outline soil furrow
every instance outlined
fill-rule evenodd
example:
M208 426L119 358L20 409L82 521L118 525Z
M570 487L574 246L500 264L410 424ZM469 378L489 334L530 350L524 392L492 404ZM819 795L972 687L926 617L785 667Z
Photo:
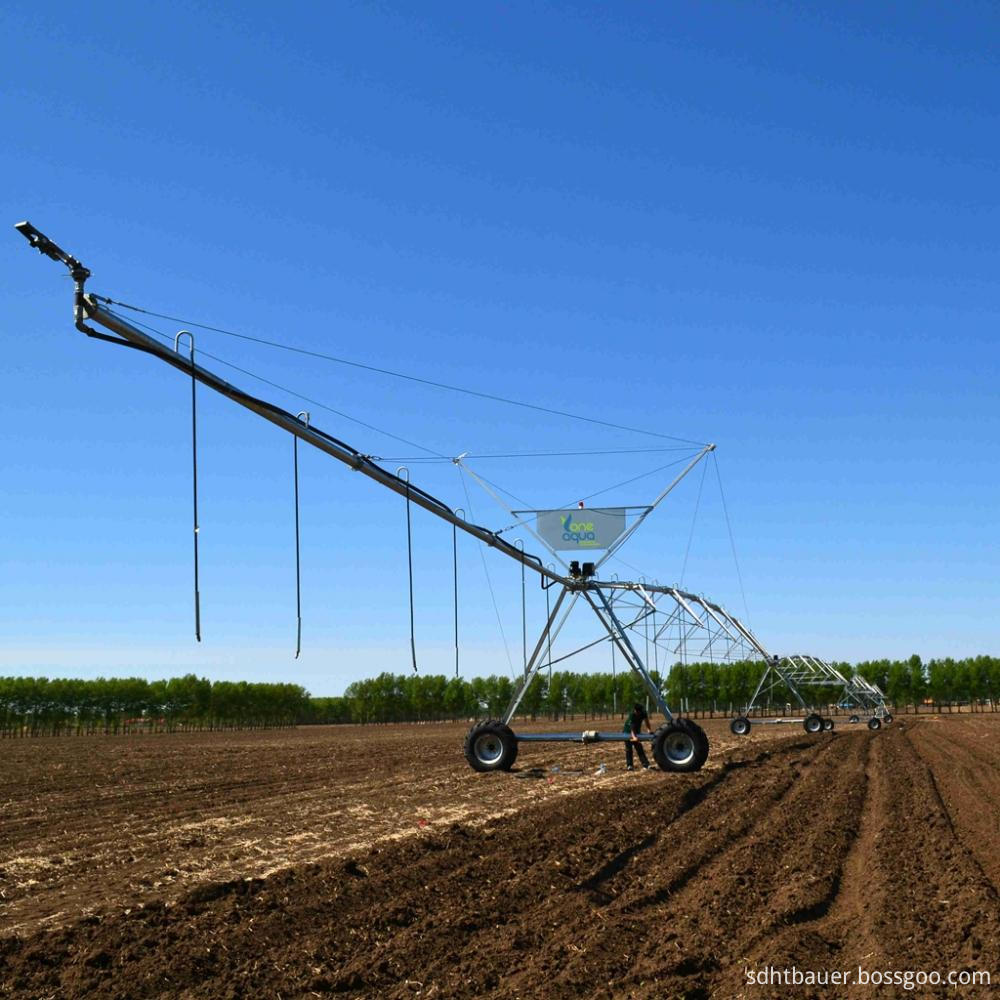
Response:
M102 856L88 869L84 844L68 854L72 873L30 888L38 895L0 908L0 916L21 913L24 933L0 939L0 994L6 997L198 998L272 996L543 998L554 1000L866 995L858 990L748 986L745 971L765 963L809 969L988 969L1000 951L998 897L978 858L997 850L996 839L971 851L966 838L991 827L964 814L991 780L980 763L989 746L980 722L959 718L805 737L786 733L734 742L697 775L593 773L608 749L533 748L517 779L512 775L475 775L459 760L454 728L405 734L421 745L406 783L397 769L379 777L371 740L352 743L358 769L349 786L329 780L329 746L321 768L304 764L285 816L279 798L241 823L212 829L222 815L185 801L182 821L168 809L142 829L145 854L125 874L115 870L131 835L127 826L99 834ZM273 737L258 757L245 747L233 766L262 768L278 752ZM174 883L140 891L134 882L171 866L180 871ZM58 806L52 805L41 842L58 845ZM64 926L38 930L41 913L63 914ZM920 728L926 724L943 750L929 753ZM82 893L71 903L58 899L75 878ZM302 749L293 736L279 757L287 763ZM95 909L84 919L66 919L72 907ZM106 871L105 891L84 899ZM382 753L401 739L386 730ZM360 775L372 775L366 792L358 791ZM212 880L212 865L234 877ZM14 856L0 860L6 881ZM268 878L244 878L278 867ZM953 995L983 996L972 988Z
M939 726L916 726L907 729L907 734L914 748L929 768L944 809L949 817L955 833L996 891L1000 891L1000 813L996 806L1000 799L1000 770L997 766L999 728L993 716L967 723L970 730L968 738L959 744L948 741Z
M872 739L868 800L858 840L844 867L845 892L835 901L825 920L788 932L750 956L752 969L764 967L811 969L956 971L964 969L990 971L1000 944L1000 918L995 891L971 856L959 843L935 786L933 776L913 747L904 728L887 729ZM787 995L787 987L757 989L753 995L766 997ZM842 986L815 990L816 997L842 997ZM900 989L884 991L887 996L913 996L913 992ZM972 988L961 995L986 995Z

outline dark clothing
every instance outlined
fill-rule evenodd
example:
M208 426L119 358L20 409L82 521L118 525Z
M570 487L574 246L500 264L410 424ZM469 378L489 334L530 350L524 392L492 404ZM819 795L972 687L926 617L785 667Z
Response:
M632 713L625 721L622 732L640 734L643 722L649 723L649 717L645 710L640 707L638 710L633 709ZM641 764L645 768L649 768L649 762L641 742L633 742L627 739L625 746L626 763L628 768L633 768L633 752L637 753Z
M648 713L641 706L638 710L634 709L629 717L626 721L626 731L630 729L634 733L638 734L641 730L642 725L649 722L649 718Z
M626 763L628 768L633 768L633 751L637 753L641 764L645 769L650 766L641 742L636 742L626 741L625 745Z

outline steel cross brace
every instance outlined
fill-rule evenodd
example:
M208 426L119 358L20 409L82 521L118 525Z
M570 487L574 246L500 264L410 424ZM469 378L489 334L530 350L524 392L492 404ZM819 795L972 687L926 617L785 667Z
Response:
M888 711L885 705L885 695L877 685L868 681L859 674L855 673L845 684L843 695L853 701L862 711L870 713L879 718L884 718Z
M788 655L782 661L775 657L768 660L766 669L746 710L748 714L757 706L757 701L762 693L769 693L782 682L804 711L809 711L810 707L799 688L820 687L833 689L847 684L843 675L833 667L817 657L801 654Z
M762 675L755 691L746 708L746 713L749 715L757 704L758 699L762 693L771 693L779 684L783 684L796 699L804 711L809 710L806 704L793 680L785 674L781 668L781 660L776 656L767 660L767 667Z
M655 702L667 721L673 721L673 716L666 704L659 688L647 671L643 662L628 636L626 627L616 615L611 602L597 583L582 583L571 586L563 586L547 619L526 666L525 672L514 693L501 720L508 726L542 664L543 658L542 654L547 645L554 641L564 625L577 599L582 595L630 667L640 677L650 696ZM560 611L567 596L571 594L571 603L560 619Z

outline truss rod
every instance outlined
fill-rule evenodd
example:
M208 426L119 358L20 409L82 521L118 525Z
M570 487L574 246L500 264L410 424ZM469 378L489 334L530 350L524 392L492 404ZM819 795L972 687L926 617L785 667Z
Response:
M673 716L666 704L659 686L652 680L642 660L627 634L625 628L615 614L607 597L600 588L594 587L584 592L584 596L608 632L612 640L635 673L640 677L649 693L668 722L673 722Z
M102 306L97 298L82 291L82 282L78 282L76 326L88 335L134 346L194 378L201 383L382 485L415 504L554 582L569 584L570 579L546 567L536 555L523 552L488 529L467 522L435 497L380 466L367 456L314 427L305 425L291 413L255 397L231 384L206 368L174 356L170 350L153 338ZM98 323L122 339L109 338L88 327L85 319Z
M609 548L597 563L598 568L616 553L638 529L644 521L703 458L714 451L717 446L713 443L705 445L691 461L655 499L636 520Z
M526 665L525 685L539 664L543 647L550 647L581 593L592 607L615 645L649 687L654 687L612 606L617 595L629 591L640 598L643 607L656 607L651 594L670 596L698 624L705 627L694 607L703 607L731 637L740 636L769 660L769 654L746 626L719 605L675 588L613 580L609 581L564 573L501 537L499 533L472 523L431 494L379 465L374 459L283 409L239 388L194 361L182 357L108 308L105 299L84 290L92 272L25 221L16 226L29 243L43 254L67 266L74 281L74 317L76 327L88 336L149 354L337 460L522 565L538 573L542 580L560 584L562 589L539 642ZM645 518L715 446L707 444L597 563L598 567L631 536ZM523 692L523 686L508 708L507 719L512 715ZM104 334L88 325L88 320L110 331ZM561 607L568 596L568 607Z
M192 360L186 363L158 341L103 306L101 297L86 292L85 285L92 272L27 221L14 225L31 246L46 256L65 265L74 281L74 319L77 329L91 337L140 350L161 360L265 419L437 516L553 582L569 585L572 579L547 568L539 557L519 549L490 530L465 521L440 500L380 466L368 456L326 433L305 425L291 413L241 390ZM118 336L103 334L87 325L89 318Z
M612 651L614 648L614 637L611 635L603 635L568 652L563 654L556 658L551 660L551 666L565 661L581 653L604 643L611 643ZM640 614L629 622L623 623L623 627L627 629L633 629L639 624L648 616L649 612L640 613Z
M600 589L610 591L629 591L639 594L642 599L648 601L648 595L653 593L670 596L680 605L679 597L690 603L696 604L716 613L712 617L720 616L730 623L743 638L748 643L764 657L770 659L771 655L749 629L719 604L712 602L701 596L671 587L655 584L613 580L605 581L589 580L584 586L588 589Z
M502 717L503 724L509 725L542 663L542 654L547 643L551 648L551 642L555 639L565 623L577 599L576 593L571 595L567 588L563 587L549 613L545 624L525 668L524 676L518 684ZM557 623L562 605L569 594L571 603Z

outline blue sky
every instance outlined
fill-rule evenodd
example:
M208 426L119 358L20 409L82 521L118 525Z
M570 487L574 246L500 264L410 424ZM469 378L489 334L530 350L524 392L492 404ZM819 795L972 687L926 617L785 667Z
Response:
M593 4L178 4L144 8L12 3L0 10L3 219L28 219L93 269L92 290L158 311L412 374L682 438L715 442L747 600L735 569L713 465L706 475L683 583L746 616L768 648L841 658L997 652L998 373L998 15L993 5ZM317 693L338 693L351 678L409 667L404 511L399 499L313 452L302 452L304 653L295 662L290 440L223 400L200 396L203 644L194 643L191 616L189 411L185 381L153 360L88 340L72 328L70 281L9 229L1 242L5 334L0 397L3 479L0 543L0 671L72 675L197 671L217 678L294 679ZM523 411L201 332L197 345L340 411L442 454L669 448L671 441ZM469 459L473 467L534 506L556 505L662 466L676 455L654 452L553 460ZM451 529L418 512L414 522L420 669L451 669ZM693 473L621 555L664 583L679 581L701 479ZM463 673L509 670L476 544L461 542ZM425 453L240 375L239 381L387 462ZM486 558L513 663L520 658L520 571L493 553ZM412 477L455 506L468 503L452 465L411 463ZM667 480L668 468L604 496L604 503L644 503ZM510 521L484 492L469 494L477 520L494 528ZM529 625L545 610L539 591L530 589ZM179 324L149 321L171 336Z

